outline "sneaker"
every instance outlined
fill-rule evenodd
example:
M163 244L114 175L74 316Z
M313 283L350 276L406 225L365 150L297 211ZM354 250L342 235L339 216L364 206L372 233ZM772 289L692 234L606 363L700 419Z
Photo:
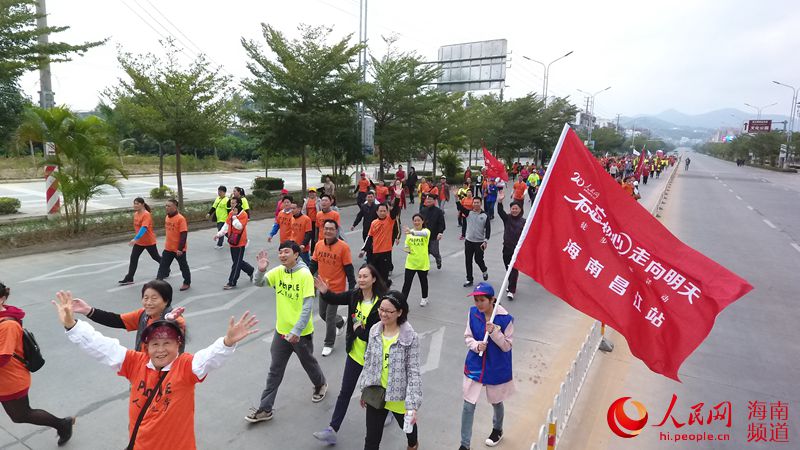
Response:
M493 429L490 435L485 441L485 445L490 447L494 447L495 446L502 440L502 436L503 436L502 430L494 429Z
M470 450L469 448L462 445L459 448L459 450Z
M219 250L223 248L223 246L221 245L216 245L213 247L217 250Z
M321 401L325 398L327 391L328 387L327 383L320 386L315 387L312 396L312 402L317 403Z
M71 438L73 430L73 426L75 423L75 417L67 417L62 419L63 423L62 428L57 432L58 438L57 445L62 446L66 444Z
M420 306L423 307L427 305L428 303L428 299L426 298L422 298L420 302Z
M223 290L230 290L235 288L237 286L233 285L227 284L223 286Z
M328 346L324 346L321 353L322 356L325 357L329 356L332 352L333 348Z
M465 287L469 287L473 286L473 281L468 280L461 286Z
M313 433L313 436L317 439L323 442L328 445L332 446L337 444L337 433L332 427L328 426L324 430Z
M442 266L442 262L443 261L440 260L436 261L436 266L438 270L441 270Z
M251 413L245 416L245 420L251 423L258 423L258 422L271 420L273 417L273 411L268 411L260 408L256 409L255 407L250 409Z
M123 285L130 285L134 283L134 281L132 280L123 279L123 280L118 281L118 284Z
M514 299L514 292L509 292L511 291L507 292L507 297L509 301L513 301Z
M336 331L336 336L340 336L344 331L345 330L345 326L344 317L340 316L339 317L341 321L341 326L338 326L337 324Z
M487 281L489 277L488 272L483 272L482 275L484 281Z
M185 283L181 285L180 290L181 291L185 291L189 289L190 287L190 285Z

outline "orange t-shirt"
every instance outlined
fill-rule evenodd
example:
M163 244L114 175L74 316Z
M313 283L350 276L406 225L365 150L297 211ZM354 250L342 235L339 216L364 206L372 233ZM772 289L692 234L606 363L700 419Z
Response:
M229 238L228 241L229 245L234 248L245 247L247 244L247 225L249 218L246 211L241 211L237 216L238 219L243 226L242 230L236 230L233 226L232 222L233 212L229 212L226 222L228 226L229 237L232 233L241 234L238 240L236 245L231 244L231 239Z
M178 246L180 242L180 234L185 231L188 232L188 226L185 218L179 212L175 216L171 217L167 214L165 221L166 238L164 248L166 251L176 252L179 250L186 252L188 245L188 239L183 249L179 249Z
M318 230L318 241L322 241L324 238L323 227L325 220L333 220L340 225L340 215L338 211L331 210L328 212L318 211L316 219L316 225Z
M153 230L152 217L150 213L143 209L140 213L134 213L133 222L135 233L137 235L141 227L147 227L147 231L136 242L137 245L144 246L156 245L156 238Z
M527 189L526 183L520 181L516 181L513 186L513 200L524 200L524 195Z
M138 329L140 316L144 313L144 308L140 308L140 309L126 313L120 314L120 318L124 325L127 331L135 331ZM185 335L186 329L185 320L181 315L176 321ZM147 326L148 326L156 320L161 320L148 317ZM146 347L144 343L139 351L146 352Z
M626 183L623 183L622 185L622 189L632 197L634 197L634 187Z
M370 185L369 179L363 178L359 180L358 185L358 191L364 193L368 192Z
M293 214L290 212L286 212L281 210L275 218L275 219L279 226L279 238L281 243L291 238L292 231L291 230L291 225L293 218Z
M137 433L136 448L146 449L195 450L196 446L194 429L195 385L203 381L192 372L193 354L181 353L173 362L157 393L144 416ZM129 437L148 396L156 386L161 373L146 366L151 359L145 353L128 350L118 375L128 378L131 386L129 400Z
M445 189L444 185L440 185L440 188L437 188L439 194L438 197L441 200L445 200L447 197L446 189Z
M340 293L345 291L347 287L347 283L346 274L344 270L344 266L352 264L352 259L350 247L343 240L338 240L330 247L324 240L317 243L312 259L318 263L318 274L328 285L331 291L335 293Z
M311 220L308 216L301 214L300 216L292 218L292 221L290 226L291 232L289 239L294 240L298 245L302 245L305 237L305 233L312 231L312 224ZM309 248L305 248L303 253L308 252Z
M379 203L382 203L386 201L388 197L389 193L389 188L385 186L377 186L375 190L376 194L376 198Z
M396 220L391 218L389 213L385 219L376 219L371 223L368 236L372 236L372 253L379 253L390 252L392 249L392 232Z
M310 197L307 201L306 208L306 215L311 219L312 223L316 223L316 216L317 212L316 205L317 200L315 199L310 199Z
M466 197L460 201L464 209L471 210L473 206L474 198L472 197Z
M439 196L439 190L437 186L433 186L429 188L428 194L437 197Z
M22 362L13 357L15 353L24 358L22 339L22 327L20 323L12 319L5 319L0 324L0 355L9 355L10 358L6 364L0 367L0 399L28 390L31 383L31 378L30 373Z

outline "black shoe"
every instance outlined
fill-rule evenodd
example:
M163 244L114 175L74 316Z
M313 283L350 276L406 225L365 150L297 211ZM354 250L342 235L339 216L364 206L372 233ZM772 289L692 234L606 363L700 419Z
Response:
M485 445L490 447L494 447L495 446L502 440L502 436L503 436L502 430L494 429L493 429L490 435L485 441Z
M75 417L67 417L62 419L63 423L62 427L57 433L59 438L57 442L57 446L63 446L71 439L73 428L75 421Z
M459 450L470 450L470 449L462 445L459 448Z
M463 287L469 287L473 286L473 281L466 281L463 285Z
M442 266L442 262L443 261L440 260L436 261L436 263L437 269L441 270Z
M482 277L483 275L483 280L486 281L487 281L489 277L488 272L483 272Z
M118 281L118 284L123 285L129 285L134 283L134 281L126 278L123 279Z

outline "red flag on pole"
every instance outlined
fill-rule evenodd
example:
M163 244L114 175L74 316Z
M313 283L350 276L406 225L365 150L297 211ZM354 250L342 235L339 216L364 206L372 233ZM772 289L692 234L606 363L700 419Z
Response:
M572 130L566 125L527 222L516 253L515 267L533 278L549 291L584 313L611 326L626 338L632 353L653 371L679 381L678 371L682 363L707 337L717 316L724 308L750 291L753 287L743 279L681 242L622 189L597 162Z
M641 154L639 156L637 167L635 171L635 177L637 181L641 178L643 165L644 165L644 162L646 155L645 151L646 147L646 143L642 148Z
M485 162L486 172L486 177L493 179L498 177L504 181L510 181L504 164L496 158L489 152L485 146L483 146L483 153Z

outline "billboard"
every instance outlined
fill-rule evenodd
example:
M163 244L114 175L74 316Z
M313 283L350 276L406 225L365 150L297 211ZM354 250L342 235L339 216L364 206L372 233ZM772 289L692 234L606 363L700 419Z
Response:
M437 61L441 66L442 73L436 84L441 91L450 92L460 92L482 90L503 89L505 81L506 71L507 39L498 39L494 40L447 45L439 48Z
M770 132L771 128L772 120L749 120L745 131L749 133Z

